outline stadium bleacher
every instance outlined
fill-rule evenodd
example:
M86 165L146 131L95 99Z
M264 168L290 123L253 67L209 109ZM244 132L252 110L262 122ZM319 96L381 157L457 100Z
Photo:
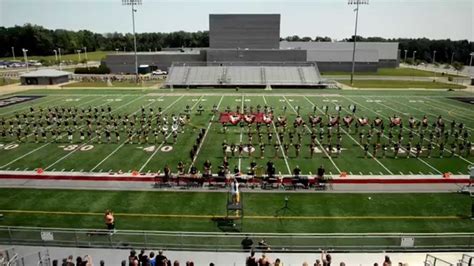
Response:
M276 87L280 86L289 87L325 87L316 64L278 64L262 63L258 65L250 63L246 64L241 62L236 63L229 62L225 63L214 64L180 63L175 63L170 69L166 84L168 87L224 87L222 86L233 87L237 86L246 87L264 87L269 86Z

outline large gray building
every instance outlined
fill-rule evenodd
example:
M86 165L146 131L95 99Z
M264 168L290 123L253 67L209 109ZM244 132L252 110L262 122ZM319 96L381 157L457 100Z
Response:
M211 14L209 17L209 34L210 48L215 49L228 48L232 49L236 48L241 49L279 49L280 31L280 14Z
M185 62L196 63L210 63L214 65L220 62L227 65L232 65L232 62L293 63L298 62L316 65L320 72L335 71L351 71L353 43L349 42L292 42L280 41L280 14L210 14L209 19L209 30L210 46L203 48L166 48L159 52L138 53L138 65L151 65L163 70L168 70L175 62L181 65ZM399 67L399 58L398 43L366 42L358 42L356 49L356 72L375 72L382 67ZM103 62L111 69L112 73L134 73L134 58L133 53L110 53Z

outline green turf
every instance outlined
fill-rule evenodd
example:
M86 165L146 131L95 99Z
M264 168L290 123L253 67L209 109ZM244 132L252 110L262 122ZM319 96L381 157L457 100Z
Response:
M0 86L3 86L15 83L19 83L19 80L8 79L0 78Z
M389 76L405 76L426 77L435 77L435 76L439 77L443 74L430 71L419 70L417 69L398 67L400 68L379 68L377 72L356 72L355 75L366 76L366 75ZM322 72L321 75L349 75L352 73L348 72L329 71L327 72ZM456 75L446 74L442 76L449 77L456 77Z
M467 218L470 214L470 196L458 194L427 194L365 194L259 193L243 193L244 216L279 216L284 217L325 216L340 217L340 219L327 220L317 219L272 219L244 218L244 232L317 233L339 232L343 233L374 232L474 232L473 222ZM147 192L60 190L8 189L0 189L1 194L0 203L0 210L29 210L52 211L85 212L98 213L96 215L15 214L6 212L4 220L0 221L0 225L78 228L103 228L101 213L106 209L111 209L116 213L117 225L120 229L188 231L216 231L220 230L210 218L168 218L146 217L129 217L119 214L187 214L225 216L226 193L213 192ZM381 216L456 216L460 219L376 219ZM283 213L278 211L283 205L283 197L290 196L290 211ZM352 216L375 216L374 219L345 219Z
M394 80L355 80L352 86L359 88L414 88L437 89L462 89L466 88L465 86L454 84L438 82L422 81L416 81ZM349 80L340 80L339 82L349 86L351 85Z
M70 143L34 143L31 139L26 143L17 143L17 148L0 150L0 165L2 170L31 170L40 167L51 170L80 171L120 171L127 172L141 169L154 172L169 164L174 171L179 160L183 160L188 167L191 163L188 153L196 137L198 128L207 128L212 116L210 109L222 99L220 110L230 105L234 110L236 105L241 105L242 97L247 105L267 104L275 107L275 112L278 116L283 113L283 106L287 106L286 115L289 121L293 121L295 114L292 107L301 105L301 112L305 119L313 110L313 104L320 107L327 104L330 108L330 113L335 114L334 107L338 103L344 108L341 115L347 115L347 106L355 103L358 107L357 116L365 116L371 119L378 115L386 119L394 114L400 115L405 121L411 114L419 119L426 114L432 123L438 115L442 115L448 124L451 120L463 121L470 131L474 127L471 105L446 98L448 96L469 95L461 92L450 93L442 92L350 92L331 90L318 92L305 90L308 97L288 95L284 97L275 94L283 91L276 90L263 96L252 93L244 95L203 95L201 90L182 90L166 96L159 90L104 90L99 88L86 90L73 89L63 90L37 90L21 94L43 94L48 96L34 101L2 108L0 112L0 116L10 118L14 113L27 110L31 106L52 106L57 105L85 107L90 106L109 105L120 114L136 112L143 106L169 108L164 112L168 114L183 112L185 105L196 106L199 100L206 110L203 115L198 115L194 111L184 134L179 135L177 143L168 142L164 144L173 148L170 152L159 151L154 154L143 149L150 146L162 147L162 143L132 144L122 145L125 135L120 143L100 144L95 142L87 143L94 146L91 150L70 152L64 150ZM378 155L376 160L364 157L364 153L358 144L359 138L353 128L350 134L342 133L342 154L338 156L333 155L332 161L322 154L316 154L311 160L308 148L310 136L303 134L303 146L301 155L296 157L293 148L284 157L280 150L278 158L274 159L273 145L267 145L263 159L247 156L230 158L231 168L240 164L242 171L246 170L252 160L263 166L268 160L274 160L278 173L287 174L298 164L304 173L314 172L319 165L324 165L328 173L337 174L342 170L352 174L440 174L449 171L455 174L467 174L472 158L449 157L446 150L444 158L439 158L436 147L431 158L403 158L394 159L391 153L385 158ZM212 123L201 150L196 159L196 164L200 170L204 161L210 159L215 168L222 162L223 154L220 146L225 139L230 144L240 142L241 131L239 127L230 127L227 134L222 134L220 123ZM0 141L4 145L15 140L7 137ZM243 131L241 141L246 142L247 136ZM254 136L254 145L258 148L258 138ZM77 136L74 145L81 144ZM183 91L190 94L181 97ZM409 131L405 130L405 140ZM306 134L307 129L300 129ZM170 93L169 89L163 92Z

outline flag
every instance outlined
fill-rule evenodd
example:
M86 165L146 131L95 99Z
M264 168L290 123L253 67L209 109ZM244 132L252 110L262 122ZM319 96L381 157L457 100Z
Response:
M309 121L312 125L316 125L319 124L322 120L323 119L319 116L311 116L309 117Z
M224 113L220 113L220 117L219 119L220 123L225 124L229 123L233 125L235 125L239 123L241 119L241 115L237 113L233 113L228 112Z
M297 116L294 123L298 125L299 126L303 124L304 122L304 121L301 116Z
M401 124L402 122L401 118L399 117L394 116L394 117L389 118L391 119L391 124L393 125L397 125L397 126Z
M367 125L369 122L368 118L358 118L358 123L363 126Z
M282 116L278 116L277 119L277 120L279 124L284 126L285 124L286 126L286 117Z
M353 122L353 117L348 115L344 117L343 120L345 125L348 126Z
M244 118L245 122L249 123L249 124L254 122L255 118L256 117L252 114L248 114L250 115L244 115Z
M377 117L374 121L375 126L379 126L383 124L383 120Z
M329 123L332 127L333 126L337 124L339 124L339 116L333 117L335 116L331 116L330 119Z

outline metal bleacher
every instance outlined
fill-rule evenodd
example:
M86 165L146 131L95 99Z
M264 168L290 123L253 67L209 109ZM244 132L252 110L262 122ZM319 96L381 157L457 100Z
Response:
M324 87L318 68L315 64L274 64L266 63L256 64L254 63L246 65L239 62L238 64L228 63L219 63L219 65L190 63L174 63L170 69L166 85L172 87L191 87L204 86L209 87L234 86L249 86L264 87L268 85L274 86L305 87Z

